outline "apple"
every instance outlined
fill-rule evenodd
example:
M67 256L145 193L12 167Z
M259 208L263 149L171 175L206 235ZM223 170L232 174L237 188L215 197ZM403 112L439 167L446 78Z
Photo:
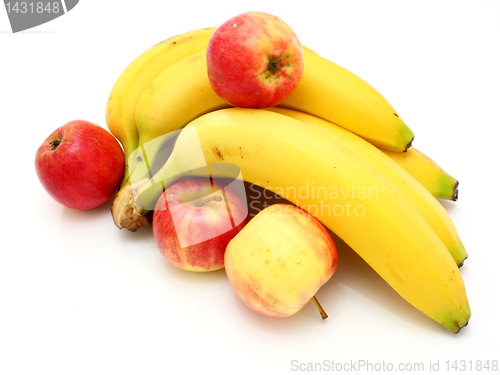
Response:
M227 244L248 222L248 210L246 202L230 186L226 186L221 180L200 177L181 180L168 187L156 203L152 222L154 238L159 250L169 262L180 269L198 272L214 271L224 267L224 255Z
M84 210L91 209L101 205L111 198L119 187L124 173L125 165L124 154L120 145L113 135L101 127L91 122L83 120L75 120L67 123L58 128L47 137L37 150L35 158L35 169L39 180L48 194L59 203L70 208Z
M286 317L295 314L309 301L313 298L324 320L327 316L315 297L316 292L331 278L337 268L338 258L336 246L330 234L321 223L307 212L291 204L275 204L265 208L252 218L249 222L228 244L225 254L225 269L230 282L236 293L247 306L262 314L273 317Z
M224 100L235 106L253 108L267 108L277 105L288 97L296 87L302 75L304 62L304 58L302 46L294 31L281 19L271 14L260 12L246 12L229 19L218 27L210 38L207 49L207 70L210 83L215 92Z

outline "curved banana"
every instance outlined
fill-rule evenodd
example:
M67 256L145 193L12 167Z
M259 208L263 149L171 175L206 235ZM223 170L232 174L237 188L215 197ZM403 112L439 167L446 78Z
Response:
M317 55L304 53L304 72L297 88L278 106L298 110L318 116L350 131L365 139L377 147L393 151L403 152L410 148L415 135L384 97L369 84L349 71L330 61Z
M125 68L116 81L109 95L106 107L105 118L109 130L120 142L124 149L126 164L125 174L122 185L126 183L128 179L129 168L128 164L130 156L139 144L139 136L135 122L135 109L138 98L156 76L166 68L174 63L206 48L209 40L216 27L212 27L188 32L171 38L159 43L143 52Z
M406 170L431 192L434 197L454 201L458 200L458 180L449 174L433 160L422 152L412 147L405 153L382 150L402 167Z
M405 151L410 145L414 137L413 133L404 123L387 101L367 83L348 71L314 53L305 50L304 70L300 81L293 94L278 106L299 110L316 115L351 131L379 147L397 151ZM208 112L231 106L215 93L211 88L206 70L206 51L202 51L177 63L164 71L154 79L138 100L136 111L136 123L141 145L163 135L181 128L197 117Z
M231 105L219 97L211 88L208 77L206 64L206 51L202 50L180 61L166 69L154 79L143 93L139 97L135 111L135 121L139 137L139 145L144 148L145 144L149 143L148 151L142 149L146 163L139 162L135 168L139 177L132 177L132 182L144 177L144 169L152 164L157 151L152 145L154 140L182 128L191 121L203 114L218 109L230 107ZM156 145L160 147L161 143Z
M459 268L468 256L466 250L450 217L445 209L428 190L404 169L379 149L356 135L318 117L298 111L282 108L273 108L269 110L300 120L312 126L338 142L342 142L344 147L357 155L375 169L395 187L419 213L426 221L442 241L454 259Z
M244 180L261 186L285 198L312 214L350 246L407 301L452 332L456 333L469 322L470 310L463 281L455 262L441 240L417 211L381 174L341 141L326 135L315 127L281 114L263 110L232 108L212 112L198 118L181 131L171 155L168 160L155 176L140 185L136 191L139 201L146 207L153 207L164 188L180 178L204 174L208 170L221 170L217 177L224 177L226 170L220 165L235 165L239 167Z

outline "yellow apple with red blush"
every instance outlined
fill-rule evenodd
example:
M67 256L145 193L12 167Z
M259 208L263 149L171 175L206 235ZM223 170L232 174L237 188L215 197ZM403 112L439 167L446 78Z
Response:
M296 313L313 298L325 319L324 312L315 298L316 293L332 276L337 268L338 258L336 246L331 236L324 226L310 214L294 205L286 204L274 204L260 211L228 244L225 253L225 269L230 282L237 294L246 305L259 313L273 317L287 317Z

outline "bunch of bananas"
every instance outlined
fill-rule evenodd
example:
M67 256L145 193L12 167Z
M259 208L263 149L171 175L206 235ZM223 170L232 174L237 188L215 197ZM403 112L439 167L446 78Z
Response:
M133 231L150 223L152 210L163 189L182 177L205 175L234 178L234 169L216 167L222 165L238 166L244 180L274 192L309 212L349 245L407 301L454 333L466 325L470 317L470 309L459 268L468 255L447 212L436 198L456 200L458 182L427 156L410 145L415 136L384 97L362 79L304 47L304 71L296 91L277 107L257 110L232 107L215 94L209 83L206 65L206 48L215 27L185 33L151 47L133 61L118 78L108 99L106 117L108 128L122 144L127 162L125 175L111 208L113 219L118 227ZM317 187L315 192L303 195L296 192L311 188L311 182Z

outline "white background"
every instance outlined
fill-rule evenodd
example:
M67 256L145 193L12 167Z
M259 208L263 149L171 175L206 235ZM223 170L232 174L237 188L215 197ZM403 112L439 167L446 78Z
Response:
M422 363L427 367L438 360L440 372L446 372L446 361L499 361L499 245L498 162L500 83L500 1L328 1L282 2L256 1L238 6L235 1L182 2L146 0L138 2L83 0L65 16L25 32L12 35L5 10L0 8L0 95L3 157L1 191L3 210L2 248L0 254L0 373L5 374L140 374L202 373L277 374L297 373L293 364L329 361L343 364L365 360L376 366ZM444 202L470 254L462 270L472 311L470 324L455 336L408 304L351 251L339 242L340 261L337 273L317 294L330 317L323 322L311 302L292 318L269 319L248 309L234 293L223 271L197 275L170 267L156 248L150 226L135 233L117 230L110 217L110 202L86 213L64 208L46 195L34 172L35 150L54 129L73 119L86 119L105 127L104 110L109 91L121 71L141 52L164 39L193 29L214 26L248 9L265 11L281 17L294 29L303 44L359 75L384 95L416 134L414 145L432 157L461 182L458 202Z

